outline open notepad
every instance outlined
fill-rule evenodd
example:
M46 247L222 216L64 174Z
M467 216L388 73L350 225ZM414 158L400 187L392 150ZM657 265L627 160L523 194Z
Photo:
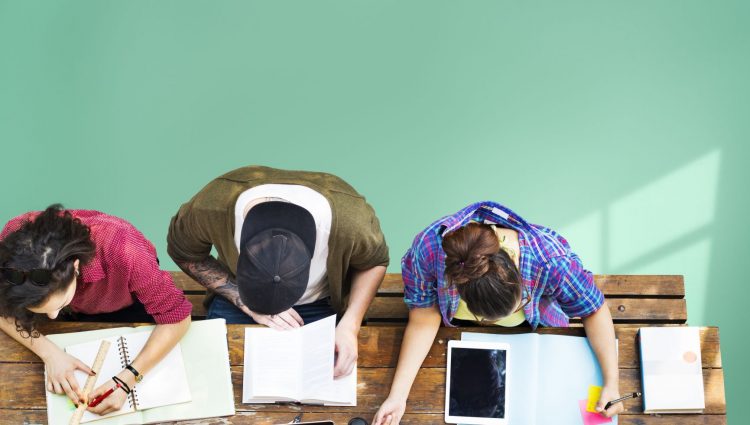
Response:
M98 425L144 424L222 416L235 414L227 342L227 329L223 319L192 322L189 330L176 347L156 366L144 375L142 382L136 384L133 398L125 403L123 410L113 415L97 416L87 412L82 420ZM112 376L122 371L123 351L127 345L126 355L129 362L142 349L154 326L122 327L64 334L47 335L50 340L87 364L92 364L102 339L109 339L112 344L103 366L98 375L97 386L110 381ZM66 396L46 392L48 423L52 425L67 424L75 408ZM85 380L85 374L77 377L82 387Z
M335 316L331 316L300 328L284 331L278 331L268 328L246 328L245 333L243 392L243 403L299 402L309 404L356 406L356 366L350 375L337 379L333 379L335 339Z
M587 338L575 336L547 335L532 333L508 335L463 332L461 340L501 342L509 344L513 353L512 369L509 373L510 379L507 384L507 403L509 410L524 413L513 416L513 425L556 424L582 424L579 400L587 398L589 385L602 385L603 379L600 367ZM611 422L617 425L617 417L613 417Z
M178 343L167 355L164 359L145 375L142 381L134 386L122 409L103 416L98 415L85 411L81 423L93 421L109 417L121 415L147 409L181 403L189 402L191 398L180 344ZM111 345L101 369L97 375L97 380L94 388L107 384L115 385L111 377L121 372L140 352L151 335L151 331L147 330L64 347L65 351L89 365L93 363L102 340L108 340ZM84 387L87 376L84 372L76 370L75 376L80 388Z

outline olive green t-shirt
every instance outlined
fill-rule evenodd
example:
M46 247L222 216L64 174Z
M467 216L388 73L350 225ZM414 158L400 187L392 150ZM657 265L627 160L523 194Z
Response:
M364 270L377 266L387 266L389 262L388 248L377 217L373 209L357 191L339 177L327 173L283 170L260 166L247 166L227 173L211 181L191 199L181 207L171 221L167 238L169 255L176 262L193 262L205 260L211 253L212 246L217 250L219 260L235 275L239 253L234 241L235 205L238 197L247 189L266 184L285 184L306 186L323 195L331 205L332 217L327 264L327 276L333 309L340 313L345 310L351 286L351 271Z

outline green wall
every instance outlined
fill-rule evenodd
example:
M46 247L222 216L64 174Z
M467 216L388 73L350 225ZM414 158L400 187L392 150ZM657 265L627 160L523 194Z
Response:
M738 323L748 294L745 269L748 246L750 131L750 3L741 1L440 1L430 0L352 1L14 1L0 0L0 178L5 182L0 203L0 220L59 201L69 207L97 209L129 219L153 241L164 260L166 227L177 207L213 177L236 167L249 164L327 171L342 176L368 197L378 213L392 250L392 272L415 233L434 219L482 198L501 201L531 221L561 230L595 273L685 274L690 325L720 325L730 423L750 422L750 415L739 404L749 375L747 342Z

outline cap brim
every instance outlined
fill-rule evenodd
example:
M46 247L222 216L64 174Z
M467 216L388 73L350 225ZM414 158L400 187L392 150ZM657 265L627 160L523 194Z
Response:
M240 247L244 246L257 234L270 229L284 229L297 235L303 242L308 249L311 257L314 253L316 238L316 226L313 216L307 209L292 203L276 201L272 201L259 204L250 209L244 220L241 232Z

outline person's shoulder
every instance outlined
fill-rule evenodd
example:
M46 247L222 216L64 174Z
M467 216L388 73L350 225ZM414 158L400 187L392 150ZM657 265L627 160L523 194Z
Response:
M556 231L547 227L535 224L530 224L527 230L523 231L523 236L527 239L526 244L531 247L534 251L542 257L541 260L545 262L552 262L557 258L570 256L572 253L569 245L566 239Z
M92 232L104 230L114 233L122 231L130 231L137 230L131 222L121 217L95 210L67 210L71 213L72 217L78 220L89 228Z
M32 212L27 212L12 218L6 223L0 231L0 240L4 239L10 234L20 229L25 223L29 221L33 221L35 217L41 213L38 211L30 211Z

